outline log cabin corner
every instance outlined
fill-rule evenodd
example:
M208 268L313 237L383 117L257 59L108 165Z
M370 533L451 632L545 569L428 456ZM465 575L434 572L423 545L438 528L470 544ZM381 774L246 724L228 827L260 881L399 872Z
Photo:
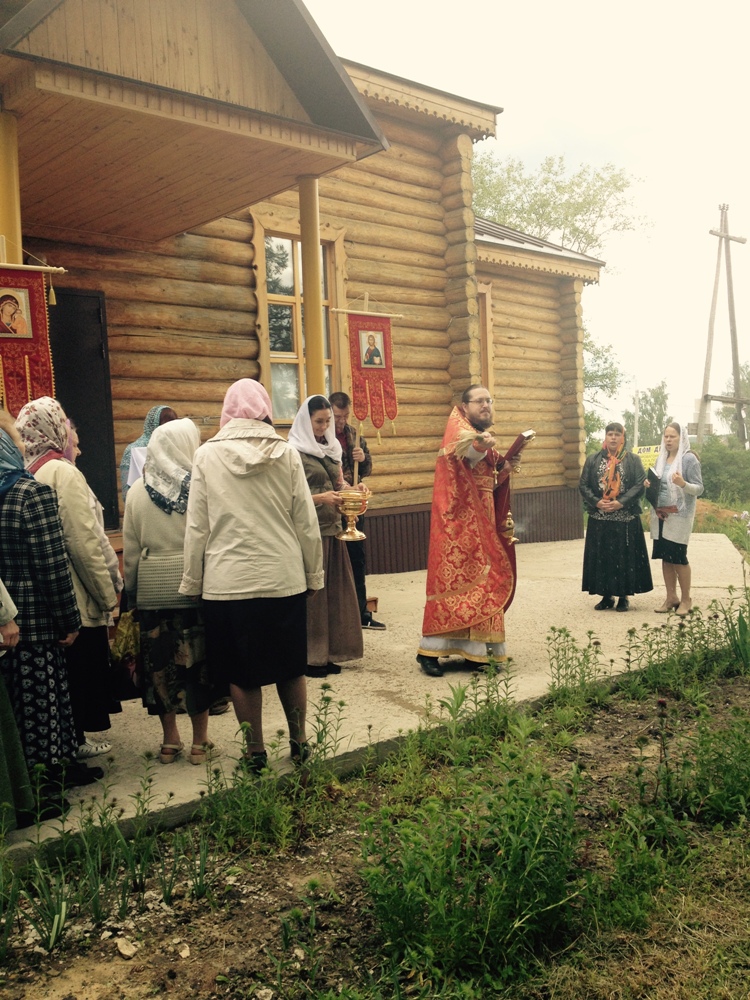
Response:
M467 384L483 381L495 396L501 443L530 426L538 432L514 489L513 511L523 540L538 541L582 536L582 522L576 486L584 451L581 290L597 278L602 263L473 217L471 163L474 142L494 134L498 109L336 58L299 0L121 0L33 0L5 3L0 21L0 233L6 234L9 262L22 263L22 251L67 270L55 282L58 304L48 311L58 397L79 427L85 452L80 464L105 507L109 528L119 523L116 465L153 403L166 403L198 423L205 439L215 433L225 388L238 377L259 377L273 397L276 421L282 429L307 393L351 387L344 308L364 301L401 317L392 324L394 371L399 404L395 435L365 426L374 461L368 552L370 573L422 569L426 560L434 464L448 412Z

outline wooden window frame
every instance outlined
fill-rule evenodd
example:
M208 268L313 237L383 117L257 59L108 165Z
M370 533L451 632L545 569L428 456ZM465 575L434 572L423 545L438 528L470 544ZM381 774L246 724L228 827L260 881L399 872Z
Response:
M256 328L259 344L260 380L272 398L273 367L274 363L285 363L283 358L270 350L268 306L278 301L275 295L269 296L266 280L265 238L270 235L299 242L301 238L299 215L274 210L269 212L250 211L254 227L253 238L255 253L254 269L256 276L257 317ZM345 264L344 229L321 222L321 245L327 249L326 278L330 359L327 363L332 389L343 388L345 392L351 389L348 359L348 340L344 315L334 312L335 307L345 301ZM303 377L305 372L304 356L294 358ZM280 426L289 427L289 420L274 421ZM295 302L303 303L305 299L301 295ZM304 383L300 381L300 391L304 391Z

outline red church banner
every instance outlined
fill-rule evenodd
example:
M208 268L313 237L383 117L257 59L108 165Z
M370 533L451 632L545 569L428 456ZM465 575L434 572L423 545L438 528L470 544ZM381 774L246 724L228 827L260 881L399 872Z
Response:
M398 408L393 373L392 350L390 319L386 317L349 314L348 319L352 382L352 403L354 414L361 423L369 415L374 426L378 429L383 425L386 415L392 422L397 417Z
M0 266L0 393L2 405L15 416L24 404L33 399L45 395L54 396L55 391L48 330L48 320L44 273L16 270Z

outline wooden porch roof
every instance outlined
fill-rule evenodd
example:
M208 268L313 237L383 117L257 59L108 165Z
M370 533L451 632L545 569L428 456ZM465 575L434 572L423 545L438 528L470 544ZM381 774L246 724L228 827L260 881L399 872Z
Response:
M222 216L295 186L300 175L319 176L388 146L367 107L299 0L122 0L118 5L99 0L11 0L0 9L0 96L3 110L16 114L18 123L21 208L24 227L78 241L94 234L151 243Z

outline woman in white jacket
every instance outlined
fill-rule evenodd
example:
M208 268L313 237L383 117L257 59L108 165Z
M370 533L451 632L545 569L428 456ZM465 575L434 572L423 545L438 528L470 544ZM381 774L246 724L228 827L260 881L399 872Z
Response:
M275 683L288 723L292 759L300 763L308 754L306 735L306 596L323 587L322 546L316 514L298 454L273 429L271 402L264 388L255 380L243 379L231 386L225 397L218 435L197 449L188 505L184 576L179 592L203 597L208 662L218 681L227 680L238 720L246 725L245 765L256 773L267 764L262 727L262 687Z
M70 436L66 416L58 401L49 397L41 397L23 406L15 423L24 443L26 468L41 482L54 488L57 492L69 566L82 623L78 638L66 651L72 708L79 747L85 745L85 733L108 730L111 726L109 712L121 710L119 704L113 701L111 690L112 677L109 657L108 624L117 599L111 576L102 549L95 519L89 503L89 489L83 474L63 456ZM101 769L93 768L89 772L103 777Z
M661 559L666 591L665 603L655 609L656 613L666 613L674 609L680 617L686 616L692 607L691 589L691 570L687 556L687 548L694 520L697 497L703 493L701 469L697 456L691 452L687 429L674 421L665 428L660 452L654 470L660 481L657 505L651 512L650 525L653 548L652 559ZM676 591L679 582L680 596Z

